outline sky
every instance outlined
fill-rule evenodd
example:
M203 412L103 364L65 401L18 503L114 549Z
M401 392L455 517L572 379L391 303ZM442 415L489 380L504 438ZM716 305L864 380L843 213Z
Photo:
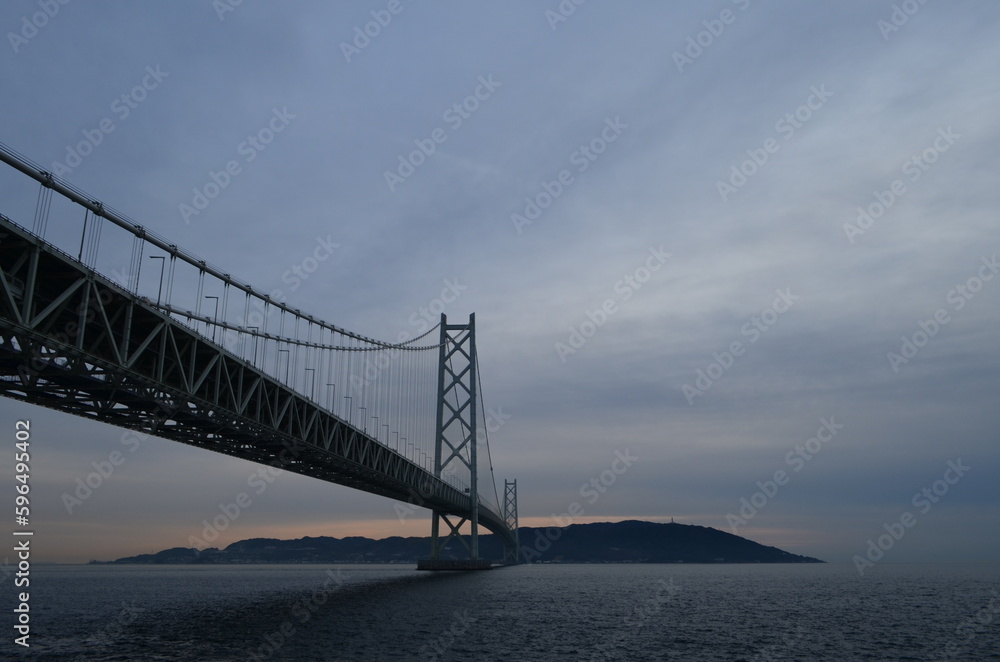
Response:
M996 154L1000 152L999 5L979 2L599 2L214 1L65 3L21 0L0 5L1 141L144 226L261 289L284 287L289 304L352 331L388 340L421 332L421 309L434 308L451 283L460 293L443 306L451 321L475 315L485 406L504 414L490 441L497 480L517 478L522 526L640 519L708 526L831 562L979 561L1000 559L998 413L1000 296ZM400 519L391 500L284 472L258 493L247 488L258 465L153 437L129 451L119 429L4 399L0 416L10 447L0 454L0 468L12 483L14 421L31 419L34 560L78 563L183 546L242 491L253 498L212 544L257 537L430 535L428 511ZM0 179L0 212L30 227L38 185L4 165ZM68 508L63 495L122 448L126 458L81 504ZM286 277L324 242L337 245L307 278ZM199 202L200 192L232 163L236 164L216 197ZM54 206L58 228L78 228L82 213Z

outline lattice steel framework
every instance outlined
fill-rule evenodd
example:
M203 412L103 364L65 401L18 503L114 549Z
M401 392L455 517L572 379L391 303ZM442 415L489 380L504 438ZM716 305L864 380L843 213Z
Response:
M285 383L265 372L255 344L252 362L215 343L215 329L232 329L243 336L280 340L257 327L234 326L218 318L176 309L169 303L172 280L168 277L166 302L162 301L163 269L169 256L172 276L175 261L183 262L245 294L247 311L252 296L294 317L324 329L357 342L358 346L329 348L352 351L362 345L386 348L435 349L380 342L322 322L267 296L161 238L0 144L0 160L42 184L32 233L0 213L0 395L257 462L429 508L433 513L433 553L442 550L438 527L442 518L451 530L446 540L458 535L474 560L478 559L478 527L480 523L502 540L506 557L517 559L516 491L506 486L503 508L481 503L478 492L477 449L478 384L474 315L466 325L449 325L442 314L434 466L430 471L367 433L367 417L359 428L289 386ZM126 288L99 274L83 256L88 216L106 221L133 234L133 272ZM73 257L43 239L53 191L86 209L79 256ZM155 303L139 294L139 268L146 243L161 249L160 284ZM447 471L465 466L472 480L466 490L441 479ZM99 230L90 234L87 254L95 259ZM473 527L470 544L457 533L466 521ZM306 340L281 338L282 342L318 347L307 333ZM213 329L211 339L191 325L192 319Z
M0 395L348 486L406 502L419 491L422 506L433 510L436 518L450 516L482 524L510 545L514 538L503 517L469 495L416 464L204 336L136 294L122 288L0 214Z
M505 480L505 484L503 508L504 519L508 529L512 531L514 536L513 545L505 545L504 550L504 562L514 564L520 563L519 526L518 522L517 499L517 484L516 480L511 481Z
M433 514L431 560L438 560L441 549L452 539L457 539L466 547L472 560L478 560L478 532L479 510L476 428L478 407L477 396L478 392L475 335L475 315L471 313L468 324L448 325L446 315L442 314L440 326L440 346L438 382L438 399L434 470L435 477L440 479L443 473L453 467L464 467L470 473L470 485L466 510L469 514L456 523L452 522L447 513L434 509ZM468 542L458 533L467 520L471 525L471 538ZM443 542L440 536L441 520L450 528Z

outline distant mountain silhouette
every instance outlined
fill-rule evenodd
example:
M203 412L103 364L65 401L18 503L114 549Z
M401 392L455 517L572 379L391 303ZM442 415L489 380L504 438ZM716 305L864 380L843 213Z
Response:
M551 563L823 563L818 559L794 554L711 528L692 525L633 521L614 523L575 524L564 527L540 528L522 527L519 533L522 552L527 561ZM223 549L210 548L203 550L174 548L155 553L122 558L112 562L123 564L194 564L307 563L395 563L412 564L429 555L430 538L397 537L375 540L362 537L307 537L294 540L258 538L236 542ZM492 535L481 535L480 540L480 557L499 560L502 556L501 542ZM453 541L441 554L442 558L463 558L464 547Z
M541 562L597 563L823 563L818 559L794 554L709 527L669 523L665 524L631 520L617 523L601 523L572 525L559 529L520 529L520 541L528 560ZM551 540L551 547L546 549L546 540ZM557 537L555 531L562 531Z

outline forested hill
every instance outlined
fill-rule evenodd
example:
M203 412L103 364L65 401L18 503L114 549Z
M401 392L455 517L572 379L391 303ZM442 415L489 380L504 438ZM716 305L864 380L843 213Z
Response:
M712 528L684 524L626 521L615 523L576 524L560 528L540 528L522 527L519 532L522 553L528 562L575 563L822 563L818 559L794 554ZM211 548L203 550L175 548L155 553L117 559L114 563L152 563L161 564L194 563L413 563L429 555L430 538L394 537L376 540L362 537L307 537L294 540L284 540L260 538L240 541L221 549ZM502 559L501 543L492 535L480 535L480 557L490 559ZM463 548L454 542L442 553L442 558L462 558Z

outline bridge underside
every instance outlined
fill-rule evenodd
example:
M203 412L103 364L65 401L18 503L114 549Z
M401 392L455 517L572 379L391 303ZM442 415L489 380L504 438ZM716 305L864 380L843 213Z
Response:
M0 215L0 395L332 482L465 518L474 516L470 495L445 482L203 336L24 230ZM477 521L513 547L515 539L501 516L480 503Z

